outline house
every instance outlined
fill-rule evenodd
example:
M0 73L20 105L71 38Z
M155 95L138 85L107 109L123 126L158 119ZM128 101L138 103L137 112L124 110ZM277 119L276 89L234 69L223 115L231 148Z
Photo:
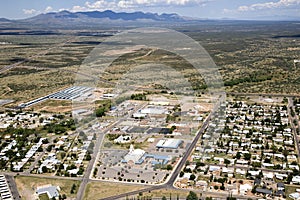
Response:
M59 186L45 185L43 186L37 187L36 193L39 195L46 194L47 194L48 198L50 199L54 198L58 198L59 197L59 193L60 189Z
M123 136L124 135L120 135L117 139L114 140L114 143L122 143L120 144L129 143L131 140L131 136L127 135Z
M280 190L276 192L275 195L278 196L282 196L282 198L285 194L286 193L282 190Z
M237 175L238 174L245 175L246 173L246 171L242 169L238 168L236 170Z
M220 167L218 166L209 166L209 171L213 172L214 171L219 171L220 169Z
M77 167L76 169L73 169L66 171L70 174L77 174L79 170Z
M234 173L234 169L233 168L229 168L223 167L222 169L222 173L225 173L229 174Z
M280 180L282 180L288 177L288 175L286 174L275 173L275 177Z
M260 188L256 188L255 192L256 191L258 193L260 193L266 195L272 195L272 190Z
M245 165L249 164L248 163L248 161L244 160L238 160L237 159L236 164Z
M294 176L292 179L292 183L295 184L300 184L300 176Z
M246 195L247 191L248 191L252 190L252 186L249 184L242 184L244 185L240 185L240 195Z
M260 171L261 170L255 171L249 170L248 172L251 176L255 176L254 177L259 175Z
M274 173L272 172L264 172L263 175L264 178L269 180L273 180L274 177Z
M255 187L257 185L261 185L261 179L259 178L255 178L254 183Z
M201 189L205 191L208 185L209 184L205 181L202 181L200 180L196 182L196 187L203 188Z
M289 194L289 196L291 199L295 199L295 200L300 198L300 193L298 192L293 193Z
M284 183L280 182L278 183L277 184L277 188L279 191L284 190L285 190L285 186Z

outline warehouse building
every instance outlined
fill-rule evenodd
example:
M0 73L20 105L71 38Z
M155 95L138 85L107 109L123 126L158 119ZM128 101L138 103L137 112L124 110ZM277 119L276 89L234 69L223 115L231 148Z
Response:
M159 140L157 144L156 145L157 148L162 148L173 149L177 149L183 142L183 141L179 139L175 139L171 138L173 139L165 139Z

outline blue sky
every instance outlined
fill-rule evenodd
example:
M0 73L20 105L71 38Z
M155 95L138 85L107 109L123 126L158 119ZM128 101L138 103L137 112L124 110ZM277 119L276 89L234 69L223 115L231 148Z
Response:
M300 0L8 0L10 1L1 0L0 5L0 17L14 19L27 18L42 13L65 10L74 11L86 11L97 10L101 11L109 9L116 11L124 11L128 12L139 11L161 13L177 13L183 16L188 16L192 17L218 19L223 18L246 19L277 19L296 18L300 19Z

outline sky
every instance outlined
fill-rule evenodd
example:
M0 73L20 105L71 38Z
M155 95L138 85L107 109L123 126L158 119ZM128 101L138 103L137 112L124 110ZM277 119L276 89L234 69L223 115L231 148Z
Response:
M31 17L41 13L54 12L65 10L74 12L81 11L92 11L96 10L101 11L107 10L131 12L138 11L158 13L176 13L183 16L206 19L222 19L226 18L233 19L256 19L254 20L265 19L273 20L280 19L300 19L300 0L8 0L0 0L0 17L11 19L21 19Z

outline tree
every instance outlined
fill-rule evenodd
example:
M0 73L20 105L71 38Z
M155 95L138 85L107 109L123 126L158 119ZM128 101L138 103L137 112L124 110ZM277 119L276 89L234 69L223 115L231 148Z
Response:
M42 172L45 173L49 172L48 171L47 167L45 166L42 167Z
M101 117L105 115L105 108L103 107L96 109L96 113L95 113L97 117Z
M189 180L195 180L196 176L193 174L191 174Z
M71 188L71 189L70 193L73 194L74 194L76 189L76 185L74 183Z
M39 123L43 123L44 119L42 116L40 119L39 117Z
M202 166L205 166L205 164L199 161L197 161L196 164L196 168L198 168Z
M191 191L190 191L186 199L187 200L198 200L197 194L195 192Z
M84 168L82 167L80 167L78 172L77 173L78 175L82 175L84 171Z
M179 175L179 177L183 177L184 176L184 172L182 170Z
M245 160L250 160L251 158L251 154L249 153L245 153L244 156Z
M91 157L90 153L87 152L86 159L88 161L92 160L91 159Z
M37 151L39 152L43 152L43 148L40 146Z
M47 152L51 152L52 149L54 145L50 145L48 146L47 146L46 150Z
M169 171L173 169L172 165L168 164L170 165L167 165L166 169Z
M230 164L230 160L226 159L225 158L224 163L225 165L229 165Z
M273 153L276 153L278 150L277 146L274 145L273 144L271 148Z
M163 195L162 200L166 200L168 199L164 196Z
M220 187L221 190L225 190L225 187L223 182L222 185Z
M227 200L236 200L236 198L234 197L227 197Z

